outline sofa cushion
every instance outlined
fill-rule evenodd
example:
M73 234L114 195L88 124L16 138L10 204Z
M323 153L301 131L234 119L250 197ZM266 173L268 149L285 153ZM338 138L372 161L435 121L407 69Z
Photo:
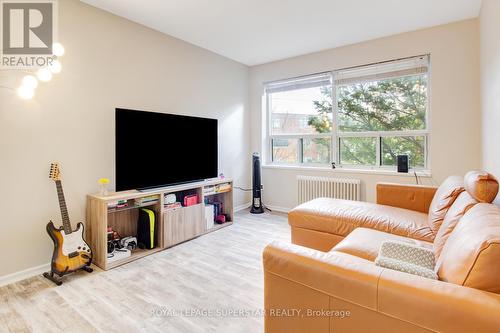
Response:
M434 233L437 233L440 227L449 208L461 192L465 191L463 177L459 176L450 176L440 185L436 192L430 205L429 210L428 222L431 229Z
M482 171L470 171L465 175L464 180L465 188L470 195L475 199L480 202L489 203L493 202L498 193L499 187L498 181L496 177L486 172Z
M467 211L454 229L443 248L440 256L437 261L436 267L441 280L491 292L500 293L500 208L492 204L479 203Z
M309 229L333 234L344 237L359 227L363 227L391 233L398 235L432 242L435 237L427 223L427 215L419 212L388 206L365 202L326 198L318 198L300 205L295 208L289 213L288 218L289 224L294 227Z
M462 192L455 201L446 214L443 222L436 235L434 242L434 252L437 259L440 255L445 243L460 220L466 212L476 204L479 202L471 197L468 192Z
M385 242L402 242L423 247L428 249L432 249L432 243L413 239L367 228L357 228L353 231L331 250L330 252L341 252L362 258L367 260L374 261L378 255L381 245Z

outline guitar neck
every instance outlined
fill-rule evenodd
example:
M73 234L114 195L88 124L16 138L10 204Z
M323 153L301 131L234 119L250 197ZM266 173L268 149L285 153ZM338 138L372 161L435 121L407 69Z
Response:
M64 194L62 186L62 182L59 180L55 180L57 190L58 198L61 214L65 234L70 234L72 231L71 225L65 200Z

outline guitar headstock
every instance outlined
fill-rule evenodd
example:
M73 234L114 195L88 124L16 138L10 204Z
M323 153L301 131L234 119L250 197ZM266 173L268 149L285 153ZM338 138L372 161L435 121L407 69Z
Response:
M59 163L57 162L52 162L51 165L49 174L49 178L53 180L53 181L57 181L61 180L60 175Z

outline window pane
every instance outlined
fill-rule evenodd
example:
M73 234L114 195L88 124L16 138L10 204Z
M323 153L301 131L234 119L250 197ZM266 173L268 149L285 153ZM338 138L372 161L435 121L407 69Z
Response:
M273 162L282 163L297 163L297 150L298 146L297 143L298 139L272 139L272 158Z
M365 82L359 82L337 86L337 97L339 113L339 130L345 132L378 131L390 131L421 130L426 129L427 85L427 74L416 75Z
M404 154L409 155L409 162L412 167L425 167L425 140L424 136L406 136L404 137L383 137L382 140L381 152L382 156L381 160L383 165L394 166L397 164L397 155Z
M376 138L370 137L347 137L345 138L340 138L339 142L340 148L340 164L347 165L376 165Z
M303 163L310 163L329 164L331 161L330 153L331 154L331 138L315 138L311 139L306 137L303 141Z
M271 134L303 134L330 133L332 130L331 84L322 86L269 93L269 104L271 112Z

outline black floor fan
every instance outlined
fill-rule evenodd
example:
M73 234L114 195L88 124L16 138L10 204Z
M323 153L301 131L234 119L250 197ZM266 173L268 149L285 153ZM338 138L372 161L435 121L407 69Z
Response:
M252 159L252 170L253 174L252 181L252 192L253 196L252 201L252 206L250 212L253 214L260 214L264 213L264 210L261 198L261 192L262 188L261 181L261 175L260 158L258 153L254 153Z

